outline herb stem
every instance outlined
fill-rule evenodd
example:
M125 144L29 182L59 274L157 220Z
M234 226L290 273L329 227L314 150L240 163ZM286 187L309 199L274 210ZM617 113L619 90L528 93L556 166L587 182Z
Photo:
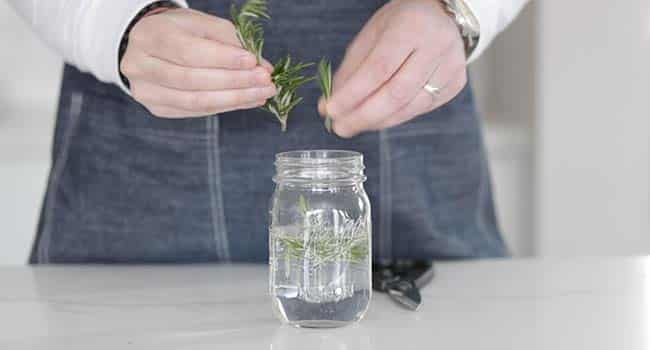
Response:
M262 109L274 115L280 124L283 132L287 131L287 124L290 113L303 99L297 95L297 89L314 78L303 76L303 70L313 64L307 63L293 63L289 55L288 55L274 64L274 68L271 77L273 82L276 86L277 94L266 101ZM268 12L267 0L248 0L240 7L231 5L231 18L236 29L238 38L242 46L248 51L256 55L258 63L261 63L264 44L264 32L260 20L271 18Z
M332 92L332 80L331 63L324 58L319 62L318 69L318 78L323 95L326 101L330 99ZM325 122L325 126L326 130L330 133L332 132L332 120L330 116L326 116Z

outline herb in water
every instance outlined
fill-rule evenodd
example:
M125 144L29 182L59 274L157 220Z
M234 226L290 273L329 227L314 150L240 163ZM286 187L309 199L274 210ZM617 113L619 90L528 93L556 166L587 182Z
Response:
M299 238L284 236L278 236L277 240L286 247L286 257L294 259L313 259L312 267L318 267L324 264L339 261L343 262L356 263L362 262L367 256L367 240L348 237L344 239L338 239L334 237L334 231L327 231L327 230L317 235L324 238L310 238L306 240Z
M312 268L318 268L326 264L336 262L361 263L368 255L368 246L366 224L362 218L352 220L346 212L338 212L342 223L337 230L327 226L320 215L310 210L307 202L304 197L300 196L298 202L298 207L303 217L303 225L299 236L280 233L276 236L277 241L284 246L286 257L293 259L302 259L309 260Z

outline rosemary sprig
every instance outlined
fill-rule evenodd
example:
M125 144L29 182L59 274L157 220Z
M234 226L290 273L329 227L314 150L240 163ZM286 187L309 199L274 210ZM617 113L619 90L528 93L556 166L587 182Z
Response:
M274 115L281 125L282 132L287 130L287 123L290 113L302 100L297 94L298 88L313 79L302 74L303 70L312 64L306 63L293 63L289 55L274 64L274 68L271 76L277 90L277 95L269 99L262 108ZM270 19L266 0L247 0L239 9L234 3L231 7L231 18L235 26L238 38L244 48L257 56L258 65L261 61L264 44L264 32L260 20L265 19Z
M310 210L310 205L302 194L298 199L297 207L303 220L299 235L291 234L281 231L272 233L273 240L280 244L286 257L298 260L310 260L310 268L319 268L324 264L339 261L343 262L356 263L362 262L369 254L367 227L363 218L352 219L346 212L337 212L340 218L340 224L336 229L329 225L325 224L321 213Z
M316 268L328 263L339 261L353 263L358 263L364 260L367 256L367 240L360 238L335 239L332 232L325 232L321 235L326 236L322 239L305 239L286 236L279 236L275 238L283 245L286 250L286 256L295 259L299 259L312 258L312 267Z
M314 65L311 63L292 63L291 55L288 55L277 62L271 75L272 79L277 89L277 94L269 99L262 108L274 115L281 125L282 132L287 130L287 123L290 113L296 105L297 105L304 99L297 95L298 88L308 82L313 80L313 77L307 77L303 75L303 70L308 67Z
M239 40L243 47L248 51L256 55L258 64L261 63L264 41L264 32L261 24L258 20L263 19L270 19L268 12L268 8L265 0L247 0L239 9L235 4L231 4L230 15L236 29L236 33Z
M327 101L331 97L332 91L332 78L331 63L323 58L318 65L318 79L324 97ZM330 117L326 116L325 122L325 126L326 130L330 133L332 132L332 121Z

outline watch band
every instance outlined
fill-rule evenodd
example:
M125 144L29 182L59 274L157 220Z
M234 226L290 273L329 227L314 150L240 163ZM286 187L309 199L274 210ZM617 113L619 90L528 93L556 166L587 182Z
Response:
M480 25L474 13L465 0L441 0L444 5L446 10L450 15L457 25L464 43L466 55L469 58L474 50L478 45L480 37Z

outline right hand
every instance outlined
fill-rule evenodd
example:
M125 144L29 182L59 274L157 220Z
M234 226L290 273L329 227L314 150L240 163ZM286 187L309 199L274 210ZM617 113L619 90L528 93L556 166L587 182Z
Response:
M129 79L132 96L149 110L155 116L169 118L197 117L262 106L268 98L276 95L276 89L271 80L270 73L273 67L265 61L258 67L255 56L242 48L233 25L230 21L189 9L171 9L142 18L136 23L129 35L129 44L120 64L120 71Z

